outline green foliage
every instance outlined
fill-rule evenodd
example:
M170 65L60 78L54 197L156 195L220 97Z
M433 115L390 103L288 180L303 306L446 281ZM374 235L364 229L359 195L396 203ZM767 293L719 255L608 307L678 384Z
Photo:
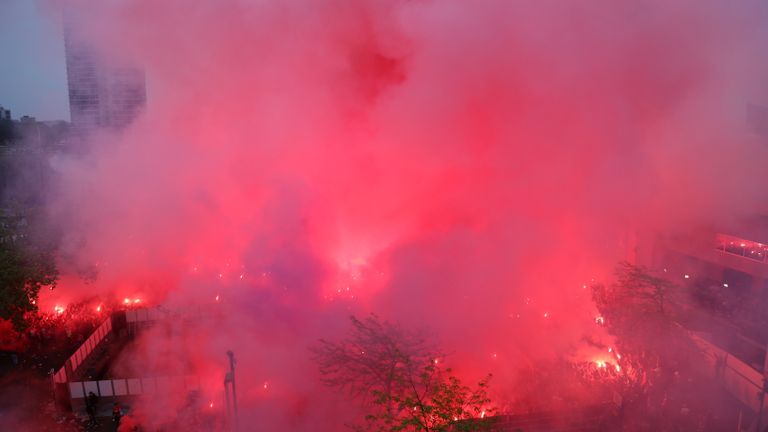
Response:
M487 393L490 375L480 381L474 390L465 385L447 369L441 369L440 364L443 356L430 346L423 335L403 330L372 315L364 320L351 317L353 328L348 338L339 342L322 341L313 350L324 383L330 386L348 390L351 395L367 399L372 409L366 417L366 426L356 426L356 430L372 430L382 432L413 431L473 431L488 430L493 423L488 418L484 421L474 420L493 414L493 409Z
M54 250L49 244L33 241L28 234L28 230L22 218L4 218L0 224L0 318L10 320L17 329L24 329L24 315L37 310L36 303L40 289L45 286L54 286L58 277L58 272L55 265Z

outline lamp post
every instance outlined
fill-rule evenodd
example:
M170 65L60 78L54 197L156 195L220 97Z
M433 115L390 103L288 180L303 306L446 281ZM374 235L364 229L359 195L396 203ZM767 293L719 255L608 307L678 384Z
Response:
M226 352L229 358L230 370L226 373L224 381L226 402L227 406L227 413L229 413L230 397L230 387L231 389L232 413L232 429L237 431L238 413L235 378L235 365L236 363L233 352L230 350Z

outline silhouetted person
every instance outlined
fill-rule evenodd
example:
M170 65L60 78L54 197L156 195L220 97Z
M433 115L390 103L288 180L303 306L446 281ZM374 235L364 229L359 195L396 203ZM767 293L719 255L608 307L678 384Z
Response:
M112 419L115 424L115 430L119 429L120 422L122 415L121 409L119 404L116 401L113 405L112 414Z
M95 424L96 419L97 409L98 397L93 392L89 392L86 401L86 412L88 413L90 422Z

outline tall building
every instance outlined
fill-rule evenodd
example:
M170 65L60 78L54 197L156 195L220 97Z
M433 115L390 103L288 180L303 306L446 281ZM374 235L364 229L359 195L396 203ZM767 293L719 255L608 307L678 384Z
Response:
M88 42L80 37L69 23L65 23L65 49L71 122L74 130L82 133L103 128L115 130L121 130L131 123L142 111L146 103L146 90L144 71L131 66L110 64L100 57Z

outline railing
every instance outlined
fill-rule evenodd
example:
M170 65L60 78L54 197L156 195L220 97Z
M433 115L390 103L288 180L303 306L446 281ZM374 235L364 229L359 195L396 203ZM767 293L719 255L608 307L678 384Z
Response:
M715 378L721 379L726 389L736 398L756 412L760 410L763 377L761 373L742 361L738 359L696 334L690 334L695 343L700 347ZM764 406L768 405L768 400L764 400Z
M91 392L100 397L125 396L133 396L146 395L184 391L194 391L200 389L200 379L196 376L178 376L174 377L160 377L113 379L93 381L69 382L69 389L71 400L85 398Z
M145 308L125 310L127 323L139 323L155 321L171 318L195 318L211 314L210 306L196 305L195 306L177 307L172 309L161 307Z
M97 348L104 339L112 330L112 322L110 317L105 320L89 337L70 358L66 360L64 364L59 370L55 372L53 377L54 383L65 383L75 374L78 368L84 363L95 348Z
M89 337L77 350L74 354L67 359L62 367L54 373L53 378L54 383L65 383L73 379L79 367L83 365L93 351L102 343L104 339L112 330L112 320L111 317L105 320ZM169 318L192 318L202 316L209 312L203 306L193 306L179 309L171 310L158 307L152 308L133 309L125 311L126 321L130 330L134 331L142 326L150 325L152 322Z
M149 328L159 321L168 320L179 320L198 319L210 315L212 312L210 306L200 305L192 305L194 306L176 307L172 308L160 307L133 309L125 310L128 333L133 336L142 329Z
M761 243L747 240L736 237L723 234L717 234L717 245L716 249L725 253L741 256L748 259L764 263L768 263L768 245Z

